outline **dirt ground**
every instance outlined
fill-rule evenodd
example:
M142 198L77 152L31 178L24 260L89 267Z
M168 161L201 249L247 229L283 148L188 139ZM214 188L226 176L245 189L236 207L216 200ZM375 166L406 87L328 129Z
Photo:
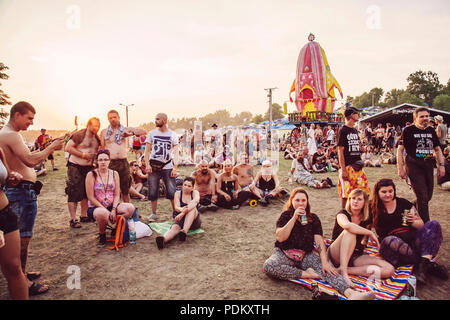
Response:
M97 247L97 229L95 223L84 224L81 229L69 228L69 216L64 192L66 171L63 153L58 151L55 158L60 171L51 171L41 180L45 185L38 199L38 214L28 261L28 271L40 271L42 276L40 281L50 285L50 292L30 299L39 300L84 300L101 299L204 300L310 300L310 291L306 288L290 282L270 279L262 273L262 264L272 254L275 238L275 223L283 205L283 201L277 201L265 208L245 206L236 211L220 209L216 212L207 212L201 216L204 233L191 236L184 243L174 240L163 250L158 250L155 243L156 232L149 237L138 240L137 244L129 246L117 252ZM334 221L334 217L340 207L340 200L335 187L330 189L318 190L307 188L313 212L320 217L325 237L330 237ZM444 239L437 260L450 269L449 238L450 207L448 199L450 194L436 187L430 206L431 218L440 221L444 234ZM414 196L405 183L398 178L395 165L385 165L384 168L365 168L372 187L378 178L391 177L396 183L399 196L412 200ZM450 299L450 282L433 279L426 287L418 288L417 296L423 300L435 300ZM158 206L158 222L171 220L170 202L160 198ZM79 267L81 278L80 289L68 289L67 282L72 275L70 265ZM133 201L142 216L142 221L147 223L150 212L150 202ZM294 189L285 180L290 162L282 160L279 174L283 185L289 189ZM7 300L9 296L5 279L0 274L0 299ZM337 173L316 175L323 178L328 176L337 184ZM192 171L194 167L182 167L181 173L185 175Z

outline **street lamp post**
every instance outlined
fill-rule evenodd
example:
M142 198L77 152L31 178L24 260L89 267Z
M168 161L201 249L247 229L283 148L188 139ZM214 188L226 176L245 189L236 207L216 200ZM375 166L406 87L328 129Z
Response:
M126 108L126 123L127 127L129 126L128 121L128 107L133 106L135 105L133 104L125 105L121 103L120 104L121 106L125 106Z
M279 89L276 87L272 88L268 88L264 89L264 90L268 91L269 103L269 131L271 134L272 122L272 90Z

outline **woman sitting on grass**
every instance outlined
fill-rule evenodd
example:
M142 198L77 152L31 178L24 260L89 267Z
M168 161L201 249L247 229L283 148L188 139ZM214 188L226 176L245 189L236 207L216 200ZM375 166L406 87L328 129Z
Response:
M185 241L188 230L195 230L201 227L201 222L198 209L200 198L199 192L194 189L195 179L191 177L186 177L183 181L183 185L181 190L175 192L174 197L175 210L173 213L174 223L169 230L162 236L156 237L156 243L159 249L163 249L165 244L173 239L178 235L180 241Z
M256 176L253 183L254 189L253 187L254 193L258 198L258 200L261 204L266 205L270 203L270 200L275 198L281 195L288 195L288 193L285 189L281 187L277 174L273 172L271 160L264 160L262 163L262 167Z
M378 275L382 278L386 278L394 275L394 267L386 261L363 253L368 237L374 242L379 250L379 244L376 235L370 230L372 226L372 219L368 209L369 203L367 194L362 189L355 189L350 193L346 204L346 208L337 213L332 236L333 241L328 250L328 255L331 261L335 266L340 268L340 272L343 277L349 286L354 287L354 285L349 278L348 274L360 275L368 277L372 275Z
M296 188L292 192L286 205L285 206L276 223L276 239L275 246L272 256L265 261L263 268L264 272L269 276L277 279L286 280L292 280L300 278L318 278L324 280L341 294L345 296L350 300L371 299L375 299L374 292L362 293L352 289L329 261L326 252L326 248L324 243L321 223L319 218L316 214L312 213L307 192L300 188ZM313 251L314 247L314 242L318 247L319 255Z
M130 197L133 198L142 200L146 200L146 194L140 193L143 191L144 185L144 181L146 181L147 177L147 176L143 174L141 170L137 161L132 161L131 160L130 165L131 185L129 190L130 194Z
M109 222L114 225L116 222L116 215L122 215L127 219L133 215L135 208L132 203L120 203L120 179L118 173L108 168L110 163L110 154L108 150L99 150L96 157L97 168L87 174L86 179L86 191L88 199L88 207L87 214L89 218L97 222L99 233L99 246L104 246L106 243L106 228Z
M379 237L381 244L380 252L381 256L395 266L407 264L418 264L415 269L417 283L421 285L427 283L427 275L433 275L444 280L448 279L448 270L443 266L431 261L437 254L441 245L443 237L441 225L437 221L433 220L424 223L413 204L407 200L396 196L396 190L394 182L390 179L381 179L375 184L372 197L371 210L373 216L375 229ZM402 224L402 215L405 210L409 211L406 217L406 226Z
M233 165L231 161L228 159L223 162L223 171L218 177L216 187L216 192L218 196L217 205L223 208L235 210L239 209L241 204L246 201L249 197L249 192L245 191L243 192L239 192L238 176L232 173Z

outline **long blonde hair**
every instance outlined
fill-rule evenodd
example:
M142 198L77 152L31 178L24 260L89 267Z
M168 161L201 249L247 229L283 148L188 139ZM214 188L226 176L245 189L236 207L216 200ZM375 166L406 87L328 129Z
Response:
M364 206L362 210L362 212L360 212L361 220L362 221L367 221L369 218L369 196L361 189L356 189L352 191L351 191L349 195L345 206L345 210L349 213L351 214L352 213L351 208L351 203L350 199L354 198L358 196L363 195L364 201Z

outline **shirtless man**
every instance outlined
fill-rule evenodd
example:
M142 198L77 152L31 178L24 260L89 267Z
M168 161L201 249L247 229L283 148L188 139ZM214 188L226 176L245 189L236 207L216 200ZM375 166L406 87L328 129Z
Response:
M87 129L83 129L73 134L65 147L65 151L70 154L67 164L68 169L67 172L68 177L67 184L65 191L68 196L68 208L70 216L70 226L73 228L80 228L81 224L76 218L77 205L80 201L81 211L80 218L81 222L90 222L87 214L88 204L85 183L87 173L93 169L93 161L98 149L100 145L100 139L97 134L100 128L100 120L95 117L88 120Z
M110 125L107 129L102 129L100 136L102 149L108 149L110 153L110 159L111 159L109 168L118 172L120 179L120 185L123 202L130 202L129 189L131 182L129 163L127 159L127 151L128 145L125 138L136 135L146 135L147 132L143 129L139 128L125 127L120 124L120 118L119 113L115 110L110 110L107 115Z
M253 183L254 176L253 171L253 166L249 164L249 156L244 153L240 156L241 163L233 168L232 173L238 176L238 181L239 185L242 190L241 192L246 191L252 193L249 196L250 199L258 199Z
M216 211L219 207L215 204L217 201L215 172L211 169L208 168L208 162L203 159L198 165L196 170L192 174L192 176L195 180L195 184L194 189L198 191L200 195L200 199L198 211L202 213L208 210Z
M37 211L37 192L36 175L34 167L43 161L54 151L63 147L64 139L60 138L55 139L48 147L43 150L31 153L19 132L28 128L33 122L36 111L32 105L23 101L15 104L11 109L9 122L0 131L0 147L4 150L6 161L11 171L15 171L24 177L16 186L5 186L5 193L11 206L18 216L21 241L20 246L20 254L22 269L27 278L37 279L41 273L25 273L28 254L28 249L33 233L33 229ZM48 291L49 287L45 285L34 283L28 279L29 295L36 295Z

